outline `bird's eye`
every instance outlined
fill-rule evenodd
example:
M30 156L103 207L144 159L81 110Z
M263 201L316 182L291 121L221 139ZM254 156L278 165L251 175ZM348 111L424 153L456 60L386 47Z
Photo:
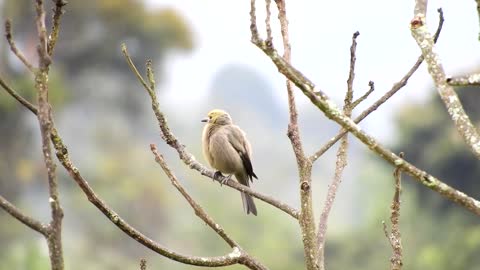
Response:
M209 119L213 119L212 118L211 114L210 116L208 116Z

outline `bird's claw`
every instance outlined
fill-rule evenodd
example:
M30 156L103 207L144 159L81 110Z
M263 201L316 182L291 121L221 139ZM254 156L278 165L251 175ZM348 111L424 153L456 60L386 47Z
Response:
M221 186L227 182L227 181L231 179L232 175L226 176L223 175L220 171L216 171L213 176L214 180L220 181L219 182Z
M228 176L225 177L224 175L224 177L220 182L221 186L227 182L231 179L232 175L228 175Z

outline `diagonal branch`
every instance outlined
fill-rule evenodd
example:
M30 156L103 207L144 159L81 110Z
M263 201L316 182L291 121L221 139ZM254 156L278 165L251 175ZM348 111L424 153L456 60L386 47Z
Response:
M357 124L364 120L368 115L376 110L389 99L406 85L411 76L415 73L424 60L423 55L420 55L415 63L401 80L394 84L392 88L373 104L353 120ZM348 132L346 129L342 129L339 134L332 138L322 147L311 156L310 157L310 161L314 162L335 144L339 140ZM439 23L436 32L434 36L434 42L437 42L439 36L443 27L444 19L443 13L442 9L438 9L439 17Z
M72 178L82 190L89 201L107 217L112 223L129 236L139 243L155 252L168 258L179 262L192 265L214 267L226 266L236 264L241 256L241 252L238 248L234 248L231 253L223 256L213 257L206 257L190 256L179 253L162 246L149 238L133 227L129 224L108 206L94 191L80 173L80 171L73 164L69 157L68 152L60 137L56 133L52 133L54 140L54 144L56 151L57 157Z
M104 202L98 196L89 185L72 162L69 157L67 148L60 137L55 127L52 125L51 136L51 140L56 150L57 158L73 179L82 190L90 202L95 206L115 225L129 236L141 244L157 253L176 261L188 264L200 266L217 267L232 265L238 263L243 263L244 259L239 257L241 253L239 249L233 249L231 253L223 256L211 257L202 257L190 256L178 253L162 246L147 237L126 222ZM10 94L18 100L22 100L20 96L10 87L2 82L1 86ZM23 99L22 105L30 109L32 113L38 115L38 110L30 103ZM207 176L213 177L213 172ZM246 260L245 264L251 262ZM210 172L205 168L206 173ZM292 214L295 213L292 209ZM283 208L287 207L285 204Z
M150 146L151 150L155 157L156 162L161 166L165 173L172 183L172 184L182 195L187 201L194 210L195 214L200 218L213 230L228 244L233 248L238 250L240 252L240 256L237 262L246 265L251 269L266 269L266 267L262 265L256 260L249 255L231 238L227 235L223 228L210 217L203 209L188 193L183 187L178 180L171 170L161 154L159 154L155 145L151 144Z
M464 110L462 105L457 95L452 86L447 83L445 72L435 48L433 39L426 25L426 12L427 0L417 0L415 7L414 17L411 21L410 26L411 33L420 48L428 66L428 70L433 80L439 94L446 107L449 114L457 130L470 150L474 153L476 157L480 159L480 135L477 130Z
M401 167L401 169L410 175L420 183L433 190L450 200L464 207L475 214L480 215L480 202L464 193L453 188L426 172L421 170L392 152L379 143L376 139L365 132L351 119L344 114L336 105L332 100L321 91L307 78L303 74L288 63L280 56L276 50L267 47L263 39L254 40L256 46L264 52L268 56L278 69L280 73L295 83L295 84L310 101L329 118L337 123L350 132L361 141L372 151L393 165Z
M180 158L188 167L197 171L201 174L219 182L226 180L225 185L253 196L283 211L296 219L298 219L299 214L297 210L287 204L272 197L253 190L252 189L233 180L219 177L214 177L215 172L209 169L196 160L194 156L186 150L186 148L176 137L171 131L167 123L167 119L161 110L155 92L147 83L139 72L128 53L126 46L122 43L122 51L131 69L150 97L152 105L152 109L157 119L160 131L161 138L170 146L176 150ZM153 74L149 76L147 71L147 76L153 78Z
M17 57L27 68L30 72L34 73L34 68L32 64L28 61L22 52L18 49L14 40L13 39L12 29L11 22L8 18L5 22L5 34L6 38L11 50Z
M15 99L26 108L36 115L37 115L38 111L38 110L35 105L34 105L24 98L19 94L11 87L0 77L0 87L1 85L3 89Z
M227 243L232 247L241 247L233 239L228 236L221 226L212 219L203 209L188 193L183 187L178 180L171 170L161 154L159 154L155 144L150 145L151 150L155 157L156 162L159 164L167 176L170 180L172 184L181 194L187 201L193 209L196 215L200 218L223 239Z
M25 214L19 209L14 205L0 195L0 207L2 208L13 217L21 222L25 225L34 230L40 233L45 236L49 235L48 234L48 225L36 220L33 218Z

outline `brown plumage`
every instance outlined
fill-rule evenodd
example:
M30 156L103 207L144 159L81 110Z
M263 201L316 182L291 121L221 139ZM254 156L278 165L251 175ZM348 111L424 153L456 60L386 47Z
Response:
M216 173L223 173L229 175L234 175L238 182L249 187L249 181L253 181L253 177L256 178L251 161L251 148L250 144L246 138L245 134L238 126L234 125L230 116L226 111L216 109L209 112L207 118L201 121L207 123L204 128L202 138L203 153L209 164L219 172ZM257 210L252 197L242 192L242 200L244 209L248 215L250 213L257 215Z

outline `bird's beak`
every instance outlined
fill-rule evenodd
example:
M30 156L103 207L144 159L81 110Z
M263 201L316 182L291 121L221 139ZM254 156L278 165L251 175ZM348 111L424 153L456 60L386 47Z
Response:
M209 119L207 118L205 118L200 121L202 122L208 122Z

